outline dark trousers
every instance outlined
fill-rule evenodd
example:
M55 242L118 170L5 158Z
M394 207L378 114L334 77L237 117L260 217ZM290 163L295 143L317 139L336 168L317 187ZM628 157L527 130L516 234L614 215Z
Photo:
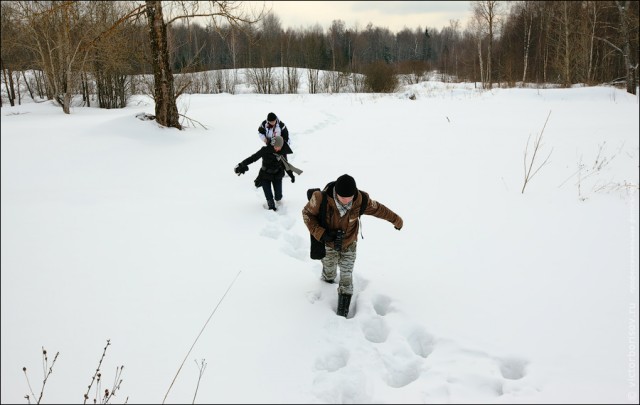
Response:
M276 201L280 201L282 198L282 178L280 178L272 181L270 180L262 180L261 184L264 192L265 197L267 201L270 206L274 203L274 196ZM272 184L273 186L273 193L272 190Z

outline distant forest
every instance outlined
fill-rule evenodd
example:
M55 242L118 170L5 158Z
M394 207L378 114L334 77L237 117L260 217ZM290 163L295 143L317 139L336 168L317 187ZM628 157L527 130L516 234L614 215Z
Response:
M335 71L363 73L367 65L379 61L393 66L400 75L420 70L435 70L460 81L506 83L513 86L516 82L557 83L562 85L624 82L628 73L627 58L634 74L638 65L638 2L584 1L515 1L511 2L474 2L474 17L471 26L463 29L456 19L443 28L427 27L407 28L395 34L387 29L369 25L360 30L348 27L337 18L325 32L320 26L310 27L302 31L283 30L277 15L269 14L247 35L227 28L217 32L210 27L190 26L177 26L172 29L175 69L209 70L226 68L286 66ZM620 3L625 3L628 8L620 9ZM629 55L625 56L626 41Z
M366 75L373 66L383 64L398 75L413 75L419 79L427 72L437 72L449 80L477 82L484 88L499 86L517 86L523 83L553 83L563 86L578 84L617 84L635 94L637 86L639 27L639 1L472 1L471 8L472 20L466 28L454 19L445 27L420 26L395 33L370 24L360 29L347 26L337 18L326 31L319 26L284 30L277 15L267 12L254 19L233 16L225 24L210 18L196 18L199 10L187 9L187 3L214 3L226 13L233 7L241 6L241 2L161 2L172 5L174 13L164 15L169 70L172 74L189 73L226 69L267 69L275 67L297 68ZM99 93L100 89L109 96L100 103L113 107L108 98L124 98L136 88L127 83L133 75L152 75L157 59L152 49L154 37L148 22L150 5L158 2L69 1L2 1L1 6L1 50L3 98L10 97L16 81L27 82L30 90L54 99L63 93ZM36 81L27 81L24 70L36 71ZM256 90L267 93L279 91L276 87L266 86ZM182 18L175 18L175 10L182 11Z

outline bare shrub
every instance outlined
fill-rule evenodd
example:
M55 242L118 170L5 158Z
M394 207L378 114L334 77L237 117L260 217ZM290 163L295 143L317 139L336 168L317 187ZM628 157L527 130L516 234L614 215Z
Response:
M332 71L324 73L322 80L322 88L324 92L331 93L340 93L346 86L348 82L348 74L343 73L338 71Z
M351 82L353 87L353 91L356 93L361 93L365 92L365 76L361 74L357 73L352 73L351 76Z
M84 395L84 405L90 397L89 393L95 382L95 392L93 402L94 404L100 397L100 403L105 404L112 398L120 387L122 382L121 376L123 371L124 365L116 369L116 374L113 386L110 391L107 387L102 394L101 384L102 380L101 366L106 354L107 349L110 344L109 338L103 350L103 353L99 361L98 366L87 389L87 391Z
M404 84L417 84L425 80L428 69L428 63L423 61L403 61L398 64L398 74L402 77Z
M223 93L236 94L236 86L238 83L238 74L236 69L231 70L227 69L223 70L218 70L214 72L214 93Z
M617 192L630 193L639 188L638 184L630 183L625 180L622 182L605 177L605 173L611 163L618 155L622 153L624 143L621 144L617 151L612 154L607 154L605 150L606 141L599 145L597 154L591 166L585 163L581 154L577 163L577 169L558 186L559 189L572 179L576 179L574 184L577 188L578 196L579 200L584 201L588 199L588 193L602 193Z
M85 405L90 396L90 392L95 383L95 391L93 403L107 404L115 395L120 388L123 380L121 378L124 366L117 367L114 382L111 389L105 388L103 392L101 384L102 378L101 365L106 355L106 351L111 342L107 339L107 343L103 350L98 366L93 375L90 383L84 396ZM49 377L53 371L53 367L59 355L58 351L49 367L47 352L43 346L42 350L43 368L44 376L40 393L37 399L37 404L41 403L45 386ZM23 366L23 370L31 396L28 393L24 398L31 404L31 398L36 399L36 396L31 386L27 373L27 368Z
M272 94L274 87L274 75L272 67L265 67L263 68L251 68L246 71L247 81L255 88L257 93L266 94Z
M365 76L365 88L369 91L377 93L390 93L395 91L398 85L398 78L397 80L395 69L390 65L381 61L377 61L370 64L366 67L364 72Z
M307 74L308 90L309 94L314 94L318 93L319 87L319 70L315 69L309 69L307 70Z

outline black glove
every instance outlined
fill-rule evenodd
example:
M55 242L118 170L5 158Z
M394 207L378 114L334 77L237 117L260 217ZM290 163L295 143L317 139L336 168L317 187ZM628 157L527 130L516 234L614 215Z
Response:
M288 174L290 178L292 183L295 183L295 177L292 171L290 170L286 172L288 173L286 174Z
M338 232L337 230L328 230L327 228L321 237L320 241L325 243L328 242L332 242L336 239Z
M261 134L266 135L266 129L264 127L260 126L259 125L258 132Z
M234 169L234 171L238 176L245 173L245 172L249 170L248 166L242 163L239 163Z

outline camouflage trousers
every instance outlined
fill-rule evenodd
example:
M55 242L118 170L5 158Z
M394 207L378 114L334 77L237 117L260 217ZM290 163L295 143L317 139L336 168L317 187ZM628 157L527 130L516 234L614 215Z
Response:
M352 273L356 257L357 242L354 242L340 252L339 252L328 246L326 246L326 255L321 261L323 266L322 275L323 279L328 280L335 280L337 275L337 269L340 268L340 276L338 290L339 294L353 295L353 290Z

